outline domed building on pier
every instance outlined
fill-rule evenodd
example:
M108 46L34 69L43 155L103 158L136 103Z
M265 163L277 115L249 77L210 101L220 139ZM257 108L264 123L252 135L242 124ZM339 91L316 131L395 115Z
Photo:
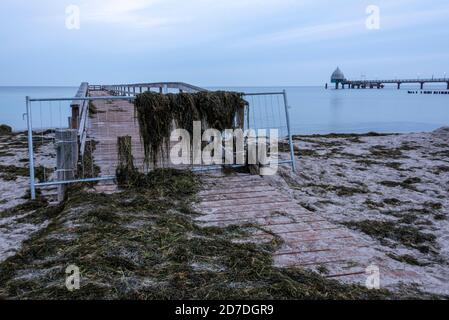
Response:
M341 71L338 66L337 68L333 73L331 77L331 83L339 83L345 81L346 79L342 71Z
M335 88L337 89L339 88L339 84L342 83L343 87L345 85L343 84L346 80L346 79L342 71L341 71L338 66L337 68L333 73L331 76L331 83L335 83ZM327 88L327 85L326 86Z

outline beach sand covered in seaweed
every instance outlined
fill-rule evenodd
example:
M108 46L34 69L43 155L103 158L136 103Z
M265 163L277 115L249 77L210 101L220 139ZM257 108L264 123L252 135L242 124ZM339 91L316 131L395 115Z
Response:
M412 269L426 280L420 287L424 290L449 294L449 191L449 128L445 127L429 133L393 134L339 134L308 136L294 136L295 151L298 171L294 173L287 169L281 167L280 175L275 179L280 187L294 198L302 207L311 212L318 212L329 220L354 230L362 240L371 243L371 247ZM288 151L288 145L281 145L281 150ZM287 158L288 154L283 152L282 157Z
M93 189L72 189L65 204L50 209L45 202L28 202L23 198L20 205L1 212L1 230L20 230L21 223L32 227L19 238L12 233L3 233L12 249L1 257L0 270L1 276L0 295L5 298L52 298L99 299L122 298L128 299L175 298L245 298L352 299L434 297L421 292L445 293L447 283L447 203L448 161L447 128L431 133L392 135L342 135L295 137L298 172L293 175L287 167L281 168L280 175L272 182L287 192L307 210L321 212L328 219L352 229L381 252L427 276L428 282L421 285L420 290L399 288L392 291L367 291L362 287L342 284L302 269L281 269L273 267L272 254L281 243L273 234L267 243L247 243L246 239L251 233L263 231L256 225L225 228L203 228L195 223L196 212L190 206L199 187L197 179L193 174L171 170L159 171L141 179L139 189L130 185L120 193L110 195L95 193ZM80 264L83 280L83 290L71 293L65 289L65 268L70 264Z

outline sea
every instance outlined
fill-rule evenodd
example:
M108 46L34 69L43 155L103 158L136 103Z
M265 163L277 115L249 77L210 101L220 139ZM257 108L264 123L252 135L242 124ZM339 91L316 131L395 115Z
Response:
M405 86L400 90L390 87L382 89L351 89L337 90L318 87L210 87L211 90L231 90L248 93L280 92L286 90L288 100L290 121L293 134L363 133L370 132L391 133L428 132L444 126L449 126L449 94L421 94L419 88L411 85L410 87ZM27 125L23 115L26 109L24 97L43 98L73 97L79 87L0 87L0 124L7 124L17 131L26 129ZM34 114L41 119L47 119L51 117L53 122L61 126L66 124L71 109L66 101L61 103L55 102L34 102L32 106ZM271 97L262 101L267 109L261 109L263 120L270 124L273 119L273 103L279 102ZM424 90L439 90L446 91L446 86L429 86ZM418 92L410 95L409 91ZM274 104L274 109L279 106Z

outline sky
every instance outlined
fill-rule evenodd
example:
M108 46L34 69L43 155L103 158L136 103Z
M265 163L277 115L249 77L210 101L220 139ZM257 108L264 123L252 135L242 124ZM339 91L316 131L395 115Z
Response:
M349 79L368 78L405 78L449 76L449 2L445 0L347 0L341 1L309 0L44 0L0 0L0 86L15 85L77 85L84 81L94 84L108 84L171 81L182 81L201 86L291 86L322 85L329 80L330 75L338 65Z

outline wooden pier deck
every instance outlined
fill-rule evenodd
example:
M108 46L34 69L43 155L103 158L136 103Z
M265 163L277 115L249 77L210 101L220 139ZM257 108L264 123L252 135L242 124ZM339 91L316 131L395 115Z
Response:
M134 118L134 106L129 100L116 100L112 101L104 100L95 100L91 103L95 106L96 112L90 115L88 123L88 138L95 141L96 145L93 154L96 165L101 169L101 176L114 176L118 160L117 151L117 138L123 136L131 136L133 153L135 164L143 166L144 155L143 148L140 138L138 125ZM106 91L90 91L90 96L109 96L110 94Z
M198 218L198 222L207 226L225 227L231 225L257 224L281 237L284 243L274 255L274 263L280 267L299 266L323 273L328 277L351 283L364 284L367 278L366 267L374 263L382 269L382 283L395 283L409 279L418 279L417 275L406 270L395 270L383 263L389 259L371 248L369 243L359 239L356 233L343 226L329 222L323 215L307 211L270 182L269 178L240 174L227 176L217 173L215 174L202 175L203 189L199 194L199 202L195 208L204 215ZM138 125L134 120L134 105L126 100L118 100L112 101L99 100L93 102L97 112L88 119L88 138L98 142L93 153L95 164L99 166L102 175L114 175L117 161L117 137L128 135L132 137L133 145L133 153L137 166L143 166L143 147L140 141ZM115 192L116 186L110 183L103 183L97 188L103 192ZM269 238L273 236L262 231L252 234L255 241ZM108 96L107 91L91 91L90 96Z

